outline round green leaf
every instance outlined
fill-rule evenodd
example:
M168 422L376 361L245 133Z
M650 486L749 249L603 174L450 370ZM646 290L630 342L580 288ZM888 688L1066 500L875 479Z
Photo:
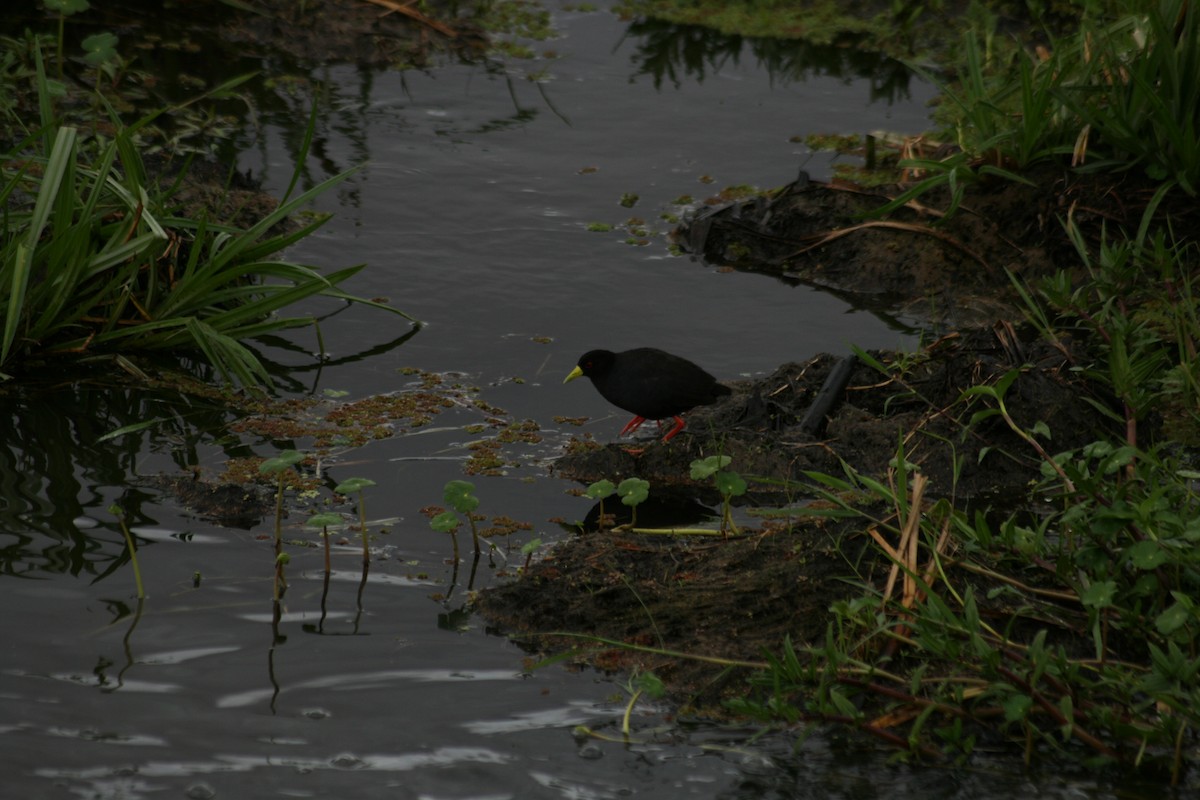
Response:
M459 525L459 520L455 513L451 511L446 511L434 517L430 520L430 526L433 530L446 533L454 532Z
M101 32L83 39L82 46L85 52L85 61L92 66L96 66L116 60L118 56L116 49L119 37L109 32Z
M473 494L475 487L471 482L462 480L452 480L445 484L443 497L445 502L461 513L466 514L474 510L479 505L479 499Z
M60 14L64 16L68 16L88 10L91 5L85 0L44 0L44 4L47 10Z
M343 523L343 519L340 514L332 513L321 513L310 517L305 523L306 527L318 528L322 528L335 525L339 525Z
M634 507L642 502L647 498L649 489L649 482L645 480L637 478L627 478L620 483L617 488L617 492L621 497L621 502L626 505Z
M360 492L367 488L377 485L370 479L354 477L341 482L333 489L336 493L345 495Z
M738 473L730 471L721 471L716 474L714 481L718 490L723 495L729 497L742 495L746 492L747 486L746 482Z
M713 455L702 459L697 459L691 462L690 467L690 475L693 480L702 480L711 476L729 464L733 459L729 456L722 455L718 456Z
M613 483L607 479L603 479L590 484L585 491L585 496L597 500L602 499L610 495L615 491L615 487Z
M1134 567L1143 570L1153 570L1160 566L1168 560L1168 555L1158 543L1152 540L1144 540L1133 545L1127 552Z
M291 466L303 460L304 454L295 450L284 450L275 457L266 460L259 466L259 472L263 474L273 474L281 472Z

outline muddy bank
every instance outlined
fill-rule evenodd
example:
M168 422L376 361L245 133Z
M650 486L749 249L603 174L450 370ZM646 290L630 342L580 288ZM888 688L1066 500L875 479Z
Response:
M880 218L873 213L909 188L911 184L870 188L838 181L823 183L802 176L778 190L746 201L705 209L679 228L675 237L682 247L708 263L775 276L833 291L870 308L882 309L918 324L943 331L990 325L997 320L1019 321L1024 315L1009 275L1031 284L1080 261L1064 225L1069 219L1090 246L1097 246L1106 232L1136 231L1145 207L1160 186L1134 174L1088 175L1044 165L1027 174L1028 184L985 177L967 189L957 214L945 215L952 199L945 189L936 189ZM1184 192L1175 189L1159 207L1158 216L1200 228L1200 214Z
M553 467L554 474L582 483L635 476L651 482L651 498L677 490L692 499L690 518L652 524L690 524L720 503L712 488L689 480L691 460L721 453L732 458L730 468L752 478L743 507L811 504L809 470L843 477L843 465L892 486L898 454L926 479L925 502L944 496L997 519L1016 510L1037 513L1031 489L1041 479L1044 461L1021 433L1035 432L1049 454L1075 449L1119 431L1101 409L1115 409L1115 400L1084 377L1088 344L1067 338L1047 342L1027 328L1009 273L1030 284L1080 260L1062 222L1069 218L1093 246L1108 230L1136 228L1155 187L1127 176L1095 178L1047 168L1032 176L1036 184L985 183L971 187L960 211L949 219L932 208L947 195L935 193L878 220L865 215L901 192L800 180L773 194L701 213L676 233L704 261L820 286L882 305L941 332L916 353L827 354L780 367L763 378L733 383L734 396L690 414L688 430L666 445L651 437L634 442L576 441ZM741 537L669 536L595 530L593 512L583 534L565 540L520 579L480 596L477 609L495 628L511 633L539 657L579 647L578 662L605 669L650 669L668 680L677 700L702 709L747 691L736 670L714 663L607 646L551 635L560 632L723 659L760 662L789 638L799 646L820 645L831 619L830 603L880 591L888 565L868 534L867 518L894 520L895 509L864 492L854 500L868 516L840 520L774 516ZM849 378L816 426L805 424L805 415L843 362ZM1159 211L1195 223L1197 213L1184 197L1169 196ZM964 392L976 386L1001 387L1008 418L994 412L996 399ZM981 613L1002 618L1009 613L998 603ZM1150 442L1154 424L1148 420L1141 432ZM1067 635L1066 649L1087 646ZM958 574L963 584L979 581L977 575Z
M802 364L785 364L765 378L734 383L734 396L690 414L689 428L665 445L650 437L633 443L579 441L553 466L556 475L582 482L638 476L651 482L651 499L681 491L712 514L719 500L710 488L689 480L690 461L718 453L732 456L731 469L777 482L752 481L748 502L765 507L810 501L805 470L843 476L842 462L884 482L901 446L906 460L929 479L927 500L940 495L1006 510L1029 502L1028 489L1040 477L1041 461L999 415L970 425L983 401L963 398L965 388L995 384L1015 369L1018 374L1004 397L1013 422L1026 431L1043 422L1052 427L1054 452L1082 446L1111 424L1086 398L1106 403L1071 367L1077 363L1071 344L1018 340L1002 325L945 337L914 356L874 353L891 370L886 374L863 362L855 364L837 405L816 432L801 427L806 410L839 360L826 354ZM746 691L740 668L608 646L591 646L550 632L565 632L714 658L760 662L790 637L797 645L819 644L825 635L831 602L861 594L863 584L878 588L889 565L867 537L865 521L784 517L767 521L738 537L644 534L595 530L593 514L585 532L564 541L519 579L481 594L476 609L497 629L514 635L539 658L579 648L578 661L606 670L651 670L668 681L678 701L710 713L718 702ZM860 501L875 518L885 519L892 511L864 494ZM690 524L690 518L647 519L639 508L638 525ZM606 512L620 504L611 497Z

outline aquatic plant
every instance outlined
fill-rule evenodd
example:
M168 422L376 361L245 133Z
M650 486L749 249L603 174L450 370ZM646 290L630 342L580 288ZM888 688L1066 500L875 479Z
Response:
M630 506L632 514L629 527L636 527L636 507L647 499L650 485L648 481L634 477L621 480L616 489L623 505Z
M340 514L328 512L314 515L305 522L306 527L320 528L324 551L324 570L327 577L331 572L331 551L329 526L341 525L344 521Z
M597 530L604 530L606 519L604 508L604 500L615 492L616 488L612 481L606 479L602 479L589 485L585 490L584 495L594 500L598 501L598 509Z
M283 497L285 486L285 472L305 458L304 453L290 449L281 452L275 457L264 460L259 467L259 472L264 475L275 475L277 484L276 495L276 505L274 521L274 536L275 566L273 589L273 597L278 601L286 590L287 584L283 570L288 560L283 550L282 538Z
M457 538L453 535L460 523L455 512L463 515L468 522L472 533L476 558L481 554L480 540L473 512L478 507L479 499L474 493L474 484L464 480L451 480L444 485L443 500L454 510L447 510L433 517L429 523L434 530L451 533L454 544L455 561L458 561L458 551Z
M690 475L693 480L701 480L712 477L715 485L722 497L722 508L721 531L723 535L731 531L737 536L740 532L732 518L731 499L735 497L744 495L747 489L747 483L737 472L725 469L732 461L731 457L723 455L693 460L690 466Z
M377 484L369 479L356 477L348 479L338 484L334 490L337 494L347 495L357 493L359 497L359 522L362 539L364 569L368 568L370 560L367 522L365 512L365 499L364 490Z

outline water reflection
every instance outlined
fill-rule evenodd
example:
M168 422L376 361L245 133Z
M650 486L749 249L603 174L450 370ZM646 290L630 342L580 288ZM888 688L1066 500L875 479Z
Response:
M823 76L868 82L870 101L895 102L909 98L912 73L905 65L891 57L841 41L831 44L816 44L802 40L751 38L726 34L704 27L680 25L647 18L631 24L625 37L639 40L633 60L638 69L634 76L651 76L657 89L667 80L677 89L688 83L699 83L729 67L737 66L744 56L753 57L758 68L767 73L774 85L802 82L812 77Z

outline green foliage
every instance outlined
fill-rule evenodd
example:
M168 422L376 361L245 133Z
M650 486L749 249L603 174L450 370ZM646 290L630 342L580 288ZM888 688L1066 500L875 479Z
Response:
M305 527L321 528L323 537L327 535L327 527L341 525L344 521L340 514L329 512L316 514L310 517L305 521Z
M473 513L479 504L479 499L474 493L475 485L468 481L455 479L444 484L443 499L453 510L440 513L430 520L431 529L452 534L456 532L459 522L455 512L463 515L471 528L476 558L481 554L481 544ZM454 537L455 559L458 560L458 550L457 539Z
M288 468L302 461L305 457L303 453L293 449L281 451L277 456L264 460L259 466L259 472L263 474L280 474Z
M635 477L631 477L621 481L616 490L623 504L631 507L635 507L647 499L649 492L649 482Z
M589 485L585 491L585 496L597 500L602 500L612 494L616 488L614 484L610 480L602 479Z
M430 521L430 527L436 531L446 533L452 533L457 530L460 524L460 520L456 513L452 511L444 511L432 517Z
M463 480L451 480L444 485L443 500L461 514L470 514L479 504L479 499L474 493L475 488L473 483Z
M377 485L374 481L366 478L354 477L342 481L335 487L334 491L339 494L359 494L359 524L361 535L364 570L370 562L367 519L365 509L365 489Z
M1073 35L1053 39L1050 48L1036 52L1008 47L988 30L969 32L964 39L961 62L953 79L939 77L918 63L909 66L937 85L944 99L938 115L946 137L960 148L944 159L906 159L899 166L921 171L926 177L875 213L885 214L937 187L946 189L951 197L946 213L958 210L968 186L988 176L1024 182L1019 171L1044 160L1068 161L1084 170L1111 171L1141 168L1151 179L1170 180L1194 197L1200 187L1200 95L1195 89L1200 69L1200 10L1185 0L1156 0L1133 4L1115 20L1101 11L1085 18Z
M589 485L584 492L585 496L598 501L598 529L603 530L606 523L606 518L604 508L604 499L613 494L616 490L615 486L610 480L602 479Z
M621 481L616 488L616 492L621 499L622 504L629 506L632 510L631 527L636 527L636 507L647 499L649 492L649 482L635 477L631 477Z
M737 472L725 470L732 460L730 456L720 455L693 460L690 465L690 475L693 480L702 480L712 476L715 486L723 497L721 531L724 533L731 530L735 535L740 532L732 519L731 498L744 495L747 489L747 483Z
M1152 179L1176 181L1192 197L1200 190L1200 94L1196 90L1196 76L1200 74L1200 11L1188 0L1161 0L1147 3L1144 14L1130 15L1109 26L1085 24L1081 35L1089 47L1078 65L1079 79L1061 90L1061 98L1094 133L1103 156L1089 163L1090 170L1141 167Z
M1073 338L1076 364L1108 405L1081 395L1116 422L1112 436L1066 452L1053 452L1055 421L1022 424L1009 407L1027 367L1016 367L965 391L957 403L935 411L959 420L965 444L987 423L1003 422L1041 466L1039 484L1029 489L1040 505L1006 516L921 498L920 476L899 446L886 480L863 474L843 464L844 475L808 474L820 499L833 508L815 515L860 518L879 554L907 586L901 596L875 574L863 575L857 594L833 603L826 640L798 648L789 643L756 680L766 697L738 708L771 719L838 721L914 754L968 755L980 733L1010 738L1030 760L1041 752L1084 753L1095 761L1161 766L1180 781L1190 743L1200 726L1200 602L1200 472L1194 468L1194 453L1168 436L1147 445L1145 421L1172 414L1194 419L1200 406L1194 352L1200 333L1190 282L1198 251L1155 224L1155 209L1169 185L1154 198L1136 232L1109 232L1090 248L1068 218L1084 273L1061 274L1034 288L1013 280L1027 305L1027 319L1050 341Z
M0 160L0 198L7 210L0 223L0 304L6 311L0 342L0 370L36 355L84 356L139 351L200 353L226 380L248 386L270 386L270 376L244 339L312 323L311 316L288 316L280 312L297 302L316 295L388 308L344 293L339 285L357 273L362 265L323 274L311 267L279 260L278 253L321 227L324 217L283 233L280 224L355 171L347 171L292 197L247 229L176 216L171 195L173 190L149 179L136 136L152 116L125 127L114 114L115 138L84 150L76 129L55 123L52 87L41 67L40 49L35 49L43 128L41 134L17 145ZM102 61L112 41L103 37L93 40L93 53Z

